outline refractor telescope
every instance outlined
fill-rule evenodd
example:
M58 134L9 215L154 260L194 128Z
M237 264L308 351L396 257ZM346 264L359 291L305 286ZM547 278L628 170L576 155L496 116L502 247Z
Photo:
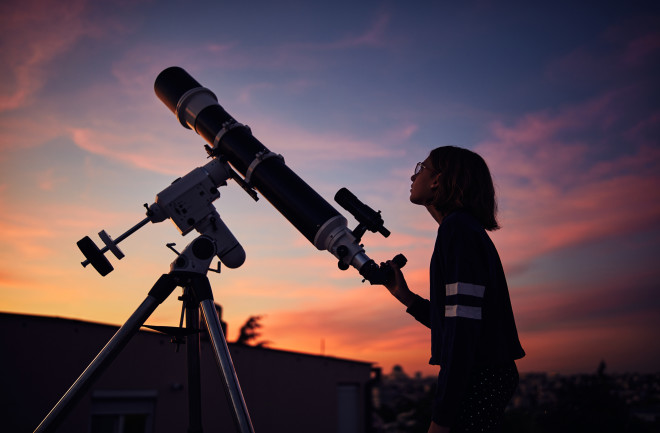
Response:
M148 223L156 223L170 219L183 235L195 230L201 234L180 253L167 244L177 255L168 273L161 276L142 303L79 377L36 429L38 433L53 431L100 373L107 367L158 306L178 287L184 288L184 295L179 298L183 303L180 328L186 315L186 330L158 329L176 336L187 335L189 410L189 431L202 431L200 361L200 311L203 315L228 398L233 406L236 425L242 433L254 432L231 359L206 273L215 256L228 268L238 268L245 261L245 251L221 219L212 202L221 197L218 188L233 179L256 200L255 189L265 196L318 250L327 250L338 259L340 269L345 270L353 265L370 284L384 284L393 277L392 268L386 264L378 265L366 255L360 241L367 230L389 236L380 214L361 202L348 189L342 188L334 199L357 219L359 225L352 231L348 229L346 219L288 167L281 156L272 152L255 138L248 127L239 123L220 106L215 95L202 86L181 68L173 67L163 71L155 81L155 93L174 113L184 127L194 130L208 142L205 147L212 160L205 165L194 169L157 194L155 202L147 206L146 218L114 240L103 230L99 234L106 246L100 250L88 236L77 242L86 259L82 266L91 264L103 277L114 269L104 254L110 250L119 260L124 256L117 244ZM406 258L399 254L393 260L400 268L406 264Z
M344 270L353 265L370 284L381 284L391 277L391 268L385 264L378 265L366 255L360 241L362 236L367 230L388 236L389 232L383 225L381 215L362 203L349 191L344 188L338 192L334 199L354 215L359 224L355 230L348 229L346 218L287 166L282 156L274 153L253 136L249 127L238 122L219 104L216 95L199 83L181 67L172 67L162 71L156 79L154 87L157 96L174 114L184 127L193 130L207 142L206 149L210 156L223 162L227 162L245 178L241 182L245 190L256 189L319 250L327 250L339 260L339 267ZM400 267L406 264L406 258L399 254L393 259Z

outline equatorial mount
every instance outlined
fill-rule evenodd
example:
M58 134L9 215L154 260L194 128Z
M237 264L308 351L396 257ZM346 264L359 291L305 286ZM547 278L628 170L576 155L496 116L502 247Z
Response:
M104 277L114 269L105 254L110 250L118 260L125 256L117 245L149 222L156 223L170 219L184 236L194 229L215 244L216 255L222 263L231 268L236 268L242 265L245 259L245 252L224 222L213 205L214 201L221 196L218 187L226 185L229 178L236 179L247 192L250 188L226 162L220 159L214 159L202 167L196 168L183 177L176 179L173 183L158 194L154 203L150 205L145 204L147 217L114 240L103 229L98 235L106 246L99 248L88 235L76 243L86 259L81 264L85 267L90 264ZM251 197L256 198L254 191Z

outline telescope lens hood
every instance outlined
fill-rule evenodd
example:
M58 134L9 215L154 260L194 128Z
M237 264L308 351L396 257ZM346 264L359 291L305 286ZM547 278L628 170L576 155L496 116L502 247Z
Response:
M172 112L176 114L177 105L182 96L191 89L197 88L202 86L182 68L174 66L166 69L161 72L156 79L154 85L154 89L157 96Z

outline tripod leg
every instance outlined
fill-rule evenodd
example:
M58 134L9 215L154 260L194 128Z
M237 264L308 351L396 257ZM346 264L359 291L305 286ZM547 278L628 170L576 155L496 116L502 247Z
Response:
M188 384L188 388L189 424L188 433L202 433L201 396L200 342L200 332L186 336ZM185 308L186 314L186 328L200 331L199 303L193 301L193 297L187 290L184 296L186 304Z
M53 431L88 389L97 377L107 368L153 312L159 304L163 302L176 287L176 281L166 273L156 283L142 303L99 353L35 430L35 433Z
M214 350L216 359L226 386L227 395L230 400L233 407L236 422L241 433L254 433L254 431L247 408L233 364L212 297L201 301L202 310Z

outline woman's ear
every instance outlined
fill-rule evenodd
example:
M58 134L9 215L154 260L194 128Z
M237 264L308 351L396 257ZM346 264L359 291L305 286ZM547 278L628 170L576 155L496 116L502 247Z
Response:
M441 173L434 173L434 174L431 180L431 188L435 189L436 188L440 186L440 181L439 181Z

